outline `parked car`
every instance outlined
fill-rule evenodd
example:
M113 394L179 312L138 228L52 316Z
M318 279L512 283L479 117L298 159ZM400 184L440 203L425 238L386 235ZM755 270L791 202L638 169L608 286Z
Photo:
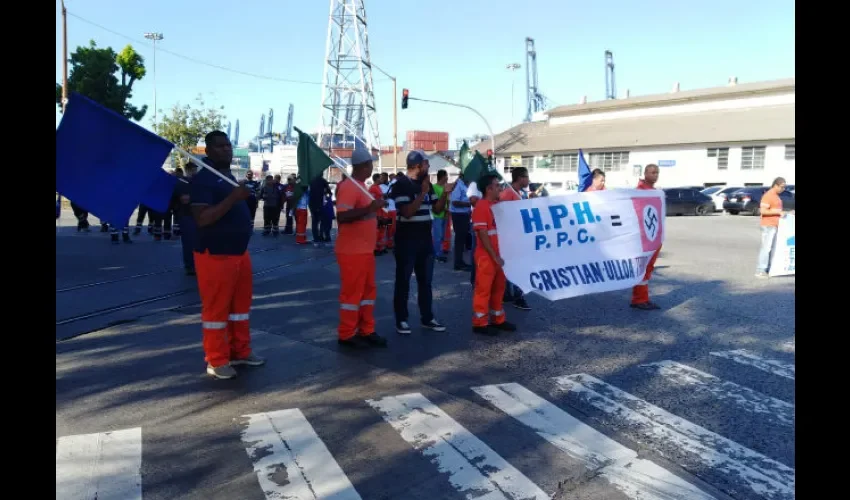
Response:
M753 215L760 215L759 207L762 196L770 188L766 186L758 186L756 187L746 187L733 192L728 195L728 200L723 203L723 208L731 214L736 215L743 213L747 213ZM786 189L780 195L783 205L783 211L795 210L795 194Z
M664 190L666 197L666 215L707 215L714 212L714 204L711 197L700 192L696 189L690 188L668 188Z
M714 211L723 211L723 204L726 200L729 194L743 188L739 186L726 187L728 186L714 186L702 190L701 192L711 197L715 206Z

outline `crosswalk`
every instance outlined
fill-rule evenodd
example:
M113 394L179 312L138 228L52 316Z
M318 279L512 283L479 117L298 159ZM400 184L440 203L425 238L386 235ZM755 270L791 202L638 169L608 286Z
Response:
M543 393L536 393L516 382L471 387L474 402L529 429L529 437L556 450L583 468L582 474L603 480L619 497L640 500L706 500L726 496L744 499L786 500L795 498L795 469L762 450L756 450L675 413L676 408L663 408L590 374L576 373L552 378ZM460 498L494 500L551 499L553 491L545 491L532 480L526 464L512 464L499 454L492 435L478 436L421 393L406 393L363 400L367 410L374 412L375 425L385 425L409 447L407 453L419 454L433 464L440 480ZM250 498L317 500L359 500L366 497L349 478L321 438L322 426L312 422L297 407L243 415L244 425L236 439L247 454L246 471L254 470L257 490ZM100 433L59 437L56 445L56 498L66 500L143 500L143 428L129 428ZM753 422L793 436L794 404L670 359L632 367L633 373L692 399L712 402L735 410L740 422ZM794 379L794 365L744 350L710 352L708 359L719 359L787 381Z

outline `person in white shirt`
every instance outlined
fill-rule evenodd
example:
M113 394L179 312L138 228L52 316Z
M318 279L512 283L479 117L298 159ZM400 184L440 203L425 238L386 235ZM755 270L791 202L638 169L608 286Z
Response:
M449 208L452 227L454 231L454 271L472 271L473 266L465 263L463 259L463 255L467 244L467 239L471 237L470 229L471 209L471 204L467 194L468 188L461 172L456 181L456 186L451 195Z
M481 199L483 196L477 186L477 181L469 182L466 194L472 207L472 211L474 211L474 207L477 201ZM474 253L476 245L476 238L474 232L472 232L472 247L470 251L473 261L471 268L470 279L470 283L474 288L475 282L475 275L476 273L474 259Z
M387 203L385 209L387 217L391 221L384 234L386 239L384 247L389 250L394 248L394 237L396 225L396 214L397 216L395 201L387 198L390 187L395 182L394 175L392 181L387 173L381 173L380 182L380 188Z

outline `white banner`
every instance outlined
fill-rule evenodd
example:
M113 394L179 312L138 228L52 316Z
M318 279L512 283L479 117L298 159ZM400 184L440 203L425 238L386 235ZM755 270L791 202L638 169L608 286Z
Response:
M493 208L498 234L500 254L505 262L505 272L508 279L527 293L535 292L552 301L578 296L629 288L642 282L646 267L652 255L663 244L666 208L664 193L659 190L616 189L497 203Z
M795 215L791 214L787 214L780 218L776 238L774 249L771 259L769 271L769 276L795 275Z

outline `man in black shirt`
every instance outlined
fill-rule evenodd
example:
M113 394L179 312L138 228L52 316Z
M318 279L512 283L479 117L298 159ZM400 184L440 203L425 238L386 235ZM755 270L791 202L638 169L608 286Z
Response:
M254 179L253 171L249 169L245 175L245 179L244 186L251 191L252 195L246 201L249 207L252 224L253 225L258 207L258 200L261 188L261 183Z
M325 196L331 196L330 185L324 177L319 176L309 184L309 191L308 204L310 211L310 216L312 219L312 232L314 245L322 245L325 241L322 224L324 215L324 202Z
M446 185L442 195L438 199L428 176L429 162L424 152L416 150L410 152L407 158L407 176L399 174L388 195L395 203L397 211L397 229L394 237L396 268L394 292L394 308L397 333L408 336L411 332L408 320L408 303L411 273L415 272L418 286L418 303L420 311L420 321L423 327L440 332L447 329L434 318L432 303L432 282L434 262L434 249L432 235L432 209L436 212L442 212L447 205L447 198L453 188L453 184Z
M197 232L197 228L191 212L190 201L190 181L197 171L198 166L190 162L185 166L185 177L178 180L174 189L174 200L173 200L175 220L179 221L181 231L180 235L182 247L182 251L184 270L188 276L195 276L195 269L193 252Z

